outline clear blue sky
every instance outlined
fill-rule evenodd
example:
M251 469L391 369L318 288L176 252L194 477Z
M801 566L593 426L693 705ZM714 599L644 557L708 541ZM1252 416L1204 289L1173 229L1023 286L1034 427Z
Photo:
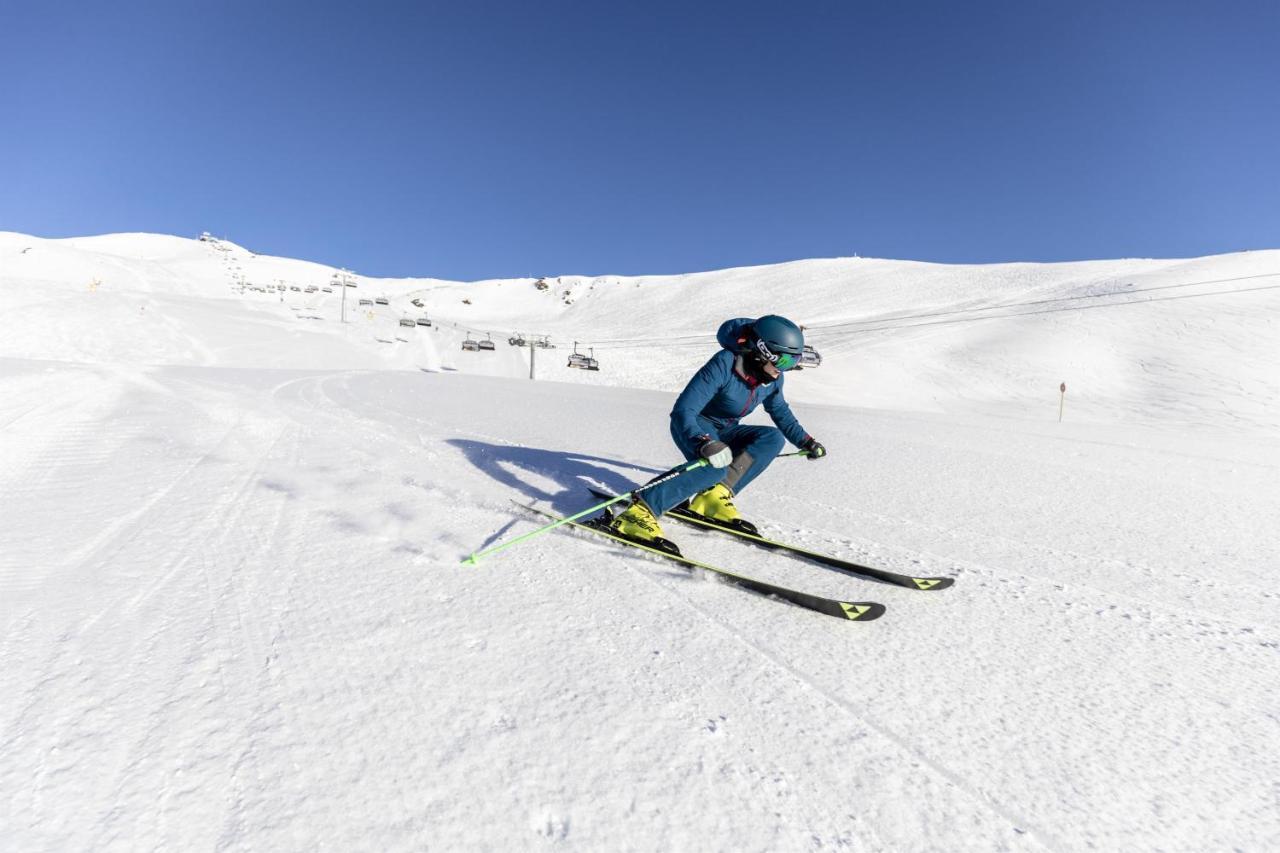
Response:
M1280 2L1093 2L599 2L113 2L0 2L0 228L50 237L125 231L225 235L257 251L345 265L365 274L477 278L520 275L673 273L805 258L854 255L955 262L1190 256L1280 245Z

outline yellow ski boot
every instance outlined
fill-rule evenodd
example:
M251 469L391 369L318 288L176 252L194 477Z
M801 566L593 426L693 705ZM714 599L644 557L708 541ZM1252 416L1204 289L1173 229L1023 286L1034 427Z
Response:
M642 545L675 554L679 554L678 546L663 537L663 532L657 518L642 500L637 499L622 513L612 519L609 525L609 531L620 537Z
M689 505L690 510L709 519L726 524L731 524L741 517L733 502L733 494L724 483L719 483L697 494L690 500Z
M717 484L695 495L688 503L688 510L707 520L715 526L721 527L755 536L759 535L757 527L741 517L733 501L733 493L723 482Z

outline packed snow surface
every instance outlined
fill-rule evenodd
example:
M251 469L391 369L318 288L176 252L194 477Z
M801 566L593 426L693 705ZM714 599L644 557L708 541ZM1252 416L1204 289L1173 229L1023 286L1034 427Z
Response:
M1265 850L1280 844L1280 313L1280 251L1203 258L962 267L852 258L662 277L573 277L475 282L371 279L313 263L262 256L229 242L134 234L55 241L0 232L0 848L17 850L132 849ZM673 395L710 355L720 320L775 311L805 324L823 365L787 376L786 392L803 424L830 449L827 460L782 459L739 497L739 508L774 537L899 573L955 576L956 586L933 594L857 579L668 521L665 530L691 555L741 573L828 597L884 602L887 615L866 625L813 614L583 535L557 530L465 567L461 559L541 524L513 500L565 513L590 505L589 485L621 492L678 462L666 426ZM599 360L599 372L568 369L573 343ZM517 335L555 348L509 346ZM488 336L494 350L462 351Z

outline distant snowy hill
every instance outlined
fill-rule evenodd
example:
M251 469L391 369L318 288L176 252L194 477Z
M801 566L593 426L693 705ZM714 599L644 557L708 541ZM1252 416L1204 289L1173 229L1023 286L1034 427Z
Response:
M557 349L538 351L537 376L545 379L672 391L714 350L713 331L725 317L783 313L802 323L824 360L821 368L788 377L788 393L793 400L904 410L982 414L1056 421L1060 382L1068 385L1067 413L1083 422L1276 429L1280 415L1280 251L1261 251L1194 259L960 266L866 259L814 260L675 276L576 276L473 282L352 277L358 287L347 289L347 324L339 323L341 287L325 294L338 270L311 262L258 255L232 243L134 233L53 241L0 231L0 305L6 318L0 356L76 361L179 365L452 370L510 377L528 376L530 351L506 345L512 334L549 335ZM565 367L575 340L583 354L591 349L603 368L596 374ZM488 335L499 344L494 352L462 352L461 341ZM416 298L436 324L433 330L400 327L397 320L422 316ZM359 306L358 299L387 298L388 305Z

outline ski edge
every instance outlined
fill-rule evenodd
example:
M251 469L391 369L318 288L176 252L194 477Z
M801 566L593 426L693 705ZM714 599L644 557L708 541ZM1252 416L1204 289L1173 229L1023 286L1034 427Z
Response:
M953 586L956 579L949 577L917 577L855 563L762 536L754 536L743 531L721 525L687 510L676 507L666 514L692 525L729 534L766 549L784 551L815 563L854 574L876 579L909 589L923 591L939 591ZM607 493L594 488L589 488L592 494L609 498Z
M590 522L570 521L568 526L584 530L633 548L691 567L710 571L730 583L764 596L777 598L808 610L849 621L868 622L879 618L887 611L884 604L871 601L846 601L818 596L759 580L685 556L665 552L613 534ZM555 520L562 520L562 517L539 507L513 500L514 504L524 510Z

